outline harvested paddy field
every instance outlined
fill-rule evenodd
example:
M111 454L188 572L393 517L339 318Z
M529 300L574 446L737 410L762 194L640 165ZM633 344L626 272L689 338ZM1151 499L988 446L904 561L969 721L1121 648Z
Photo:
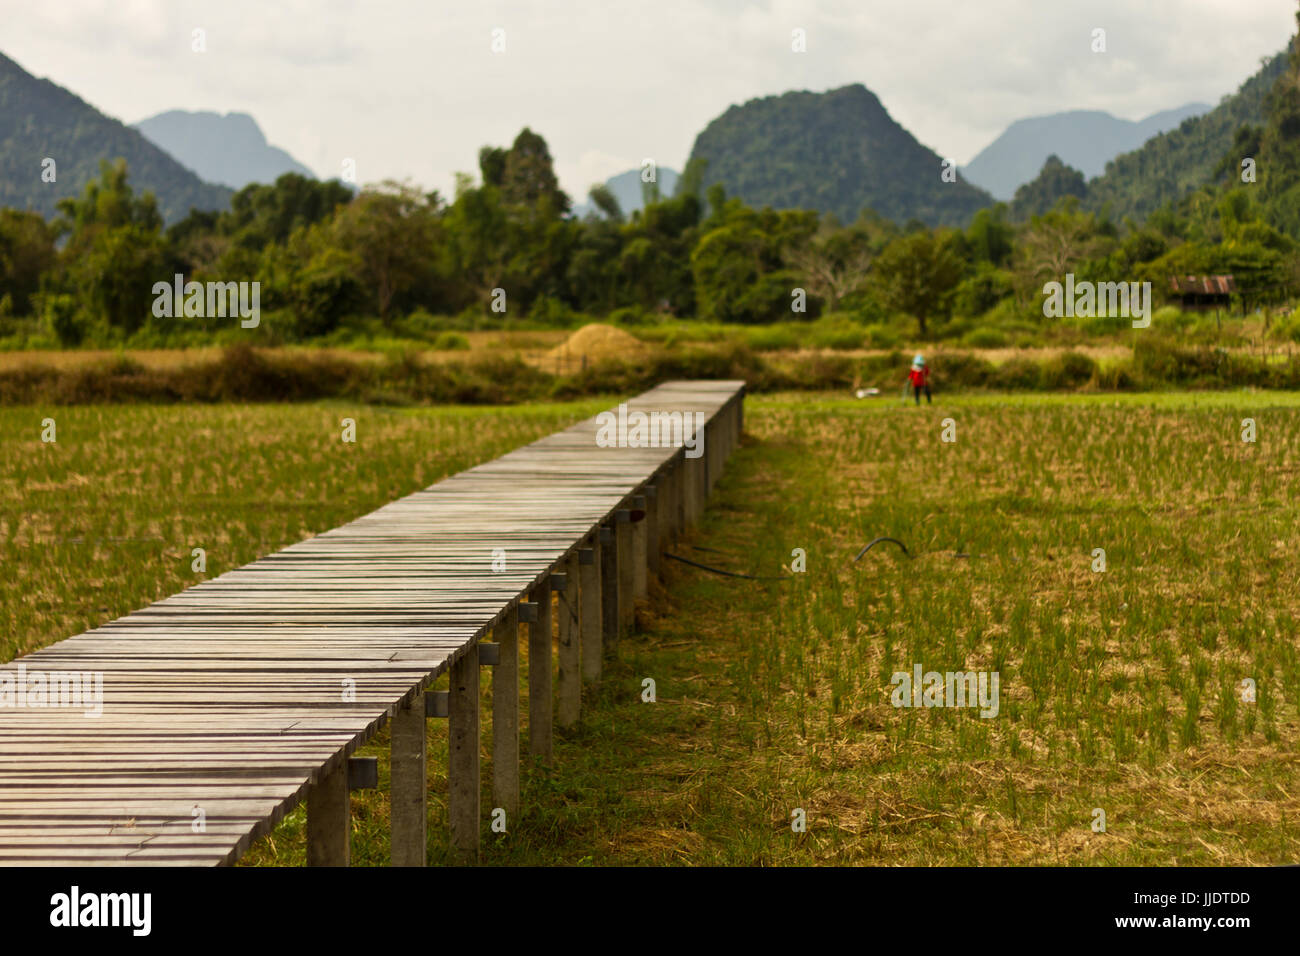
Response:
M1300 395L1243 393L940 398L929 408L800 393L749 398L745 437L682 556L707 565L778 580L728 578L672 561L600 686L588 687L580 729L557 737L555 770L524 774L523 812L508 834L484 833L484 862L632 864L1280 864L1300 856L1294 821L1300 812L1300 654L1298 650ZM0 562L6 570L0 605L4 660L111 619L193 582L191 548L206 548L209 577L592 414L610 399L534 408L389 410L329 404L275 406L0 408ZM997 674L995 707L899 706L895 675L922 671ZM364 749L381 760L381 790L353 794L354 862L387 863L386 733ZM300 808L243 860L250 864L302 863L304 814ZM445 732L430 722L431 859L439 861L445 824ZM912 556L885 542L853 562L862 546L881 534L899 538ZM341 418L357 419L357 445L340 442ZM40 442L42 418L57 419L58 442ZM491 776L490 722L483 730L485 782ZM642 702L646 677L656 683L655 702ZM1257 440L1241 440L1249 417Z

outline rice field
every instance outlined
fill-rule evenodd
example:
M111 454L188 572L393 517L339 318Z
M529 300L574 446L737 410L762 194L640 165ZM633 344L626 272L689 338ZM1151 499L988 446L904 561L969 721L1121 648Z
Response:
M763 575L790 569L794 548L806 549L807 571L770 584L713 578L692 570L674 603L691 612L660 621L644 646L684 641L688 655L659 686L681 713L660 741L661 762L690 782L677 793L662 785L646 802L660 819L678 812L691 826L657 830L659 860L684 851L698 863L1035 864L1276 864L1299 859L1300 673L1296 630L1300 540L1295 483L1300 460L1300 410L1295 395L1216 394L1133 397L987 397L922 406L781 397L751 400L746 424L754 442L741 452L699 536L697 559ZM994 718L969 708L895 706L893 675L923 671L985 671L1000 676L1000 706ZM900 538L914 557L884 543L853 563L861 546L881 534ZM1255 419L1257 442L1242 442L1242 418ZM805 834L790 828L796 809L807 818ZM715 821L702 841L696 813ZM956 441L942 441L947 418Z
M602 685L586 689L583 726L557 738L554 770L525 772L522 815L506 835L484 830L484 862L499 864L1262 865L1300 861L1300 657L1298 646L1300 395L1226 393L938 398L932 407L801 394L752 397L747 403L745 444L734 456L703 521L679 552L695 561L780 580L730 579L671 562ZM401 495L606 407L610 400L569 405L393 411L337 405L0 409L0 657L5 659L103 622L192 583L190 548L206 547L209 576L363 513ZM998 674L996 716L981 717L979 707L900 707L894 675L923 671ZM387 863L387 792L354 794L354 863ZM445 858L445 729L430 722L431 860ZM251 865L303 862L303 813L298 810L245 858ZM885 542L853 562L862 545L882 534L901 539L912 556ZM341 418L358 420L358 444L340 442ZM41 443L41 419L56 418L58 442ZM491 781L490 723L484 727L484 783ZM386 785L384 734L372 745ZM656 702L641 701L644 678L656 680ZM1256 441L1243 442L1243 418L1254 419Z

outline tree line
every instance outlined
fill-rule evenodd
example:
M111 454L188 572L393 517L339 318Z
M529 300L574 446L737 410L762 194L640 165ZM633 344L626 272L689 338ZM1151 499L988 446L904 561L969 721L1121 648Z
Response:
M484 147L477 176L458 175L452 197L391 181L355 191L343 183L286 174L270 185L247 185L223 212L196 211L165 229L154 196L134 193L125 162L106 163L80 196L62 200L55 218L12 209L0 210L0 341L51 339L62 345L166 344L234 333L224 318L156 317L151 309L153 285L181 273L188 281L259 281L263 316L256 334L270 341L320 341L362 324L399 336L420 336L455 327L495 327L518 319L540 325L567 325L588 315L633 323L667 316L747 325L831 315L863 323L908 319L922 338L942 332L956 316L971 325L1042 322L1042 286L1069 273L1095 282L1149 280L1159 295L1174 275L1231 273L1244 305L1286 301L1300 287L1300 75L1294 50L1291 65L1270 95L1265 127L1243 127L1212 181L1155 209L1142 221L1114 221L1104 209L1084 209L1069 170L1052 163L1031 201L980 209L964 229L893 222L866 209L850 224L810 210L750 208L717 183L704 190L702 164L689 164L671 198L645 183L646 207L627 216L603 185L589 194L596 211L579 219L559 185L545 139L526 127L509 147ZM1256 162L1259 176L1248 181L1239 173L1243 154Z

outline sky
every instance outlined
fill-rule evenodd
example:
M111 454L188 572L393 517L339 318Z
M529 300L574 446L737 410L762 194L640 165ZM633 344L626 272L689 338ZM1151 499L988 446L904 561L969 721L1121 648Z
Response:
M791 90L821 91L860 82L878 95L893 118L940 155L964 164L1016 119L1073 109L1100 109L1131 120L1190 102L1216 103L1258 69L1260 59L1281 50L1295 29L1296 0L805 0L654 0L514 0L54 0L0 0L0 50L30 72L65 87L110 116L132 123L169 109L249 112L270 140L323 177L338 176L349 158L361 183L397 178L451 195L456 171L476 172L478 150L487 144L507 146L525 125L547 138L562 186L577 199L593 184L650 159L680 171L699 131L731 105ZM1097 29L1105 30L1105 52L1092 51ZM795 29L804 31L805 52L792 50ZM195 30L202 30L203 52L195 51Z

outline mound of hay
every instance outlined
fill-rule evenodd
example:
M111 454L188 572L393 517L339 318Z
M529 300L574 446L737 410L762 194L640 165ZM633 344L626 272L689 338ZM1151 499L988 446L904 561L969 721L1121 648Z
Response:
M589 363L612 358L631 359L641 355L647 350L647 345L625 331L604 323L593 323L584 326L571 335L565 342L549 351L547 357L553 359L581 359L584 355Z

